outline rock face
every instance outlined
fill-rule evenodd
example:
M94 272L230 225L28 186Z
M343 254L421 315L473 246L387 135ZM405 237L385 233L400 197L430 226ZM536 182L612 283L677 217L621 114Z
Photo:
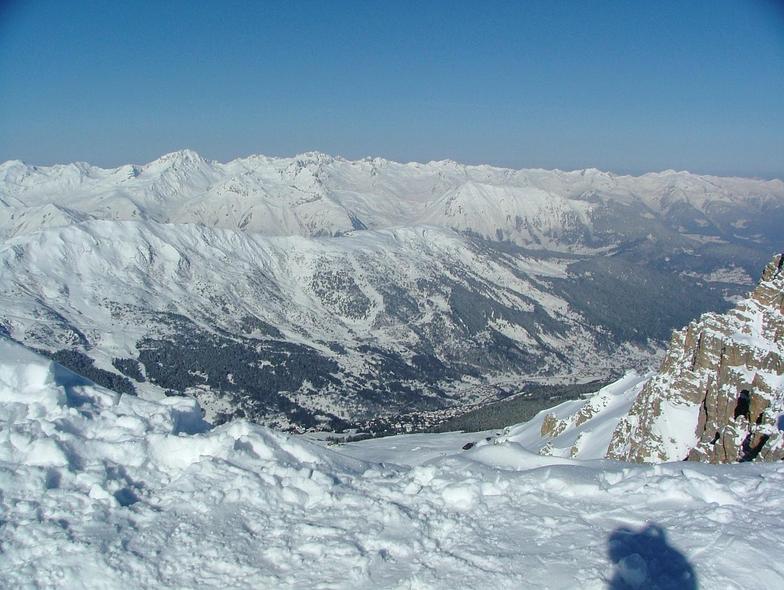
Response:
M636 462L660 462L686 459L714 463L746 461L772 461L784 458L784 308L784 254L775 256L766 267L756 289L727 314L708 313L674 334L660 369L644 387L629 411L615 429L607 454L608 458Z

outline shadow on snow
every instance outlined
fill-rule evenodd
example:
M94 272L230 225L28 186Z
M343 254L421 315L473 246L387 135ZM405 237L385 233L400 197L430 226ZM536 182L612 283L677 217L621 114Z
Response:
M638 530L622 527L613 531L608 540L608 554L615 567L613 575L608 584L609 590L629 590L633 589L660 590L697 590L698 586L695 571L684 555L677 549L668 543L665 532L659 525L652 523Z

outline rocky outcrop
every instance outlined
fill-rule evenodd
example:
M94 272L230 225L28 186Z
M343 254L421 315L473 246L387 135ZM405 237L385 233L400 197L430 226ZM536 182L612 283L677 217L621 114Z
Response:
M550 413L545 416L539 434L544 438L552 438L558 436L564 431L568 424L566 420L560 419L554 413Z
M755 290L727 314L707 313L673 335L666 355L658 372L648 381L629 411L615 429L608 451L608 458L636 462L659 462L685 459L715 463L722 463L754 460L769 461L784 459L784 319L784 253L777 256L767 265Z

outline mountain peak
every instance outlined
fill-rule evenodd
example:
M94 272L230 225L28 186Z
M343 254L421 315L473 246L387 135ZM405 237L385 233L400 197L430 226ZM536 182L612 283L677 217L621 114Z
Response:
M339 156L335 156L319 151L310 151L295 155L294 160L308 164L328 164L338 160L343 160Z
M148 163L145 167L149 167L157 165L165 165L169 166L179 164L197 164L206 163L206 160L195 151L187 148L165 154L159 158Z
M784 253L781 253L774 256L773 258L765 268L761 278L761 283L768 282L778 283L784 290Z
M0 170L4 170L16 167L26 167L26 163L21 160L16 159L12 160L8 160L4 162L0 163Z

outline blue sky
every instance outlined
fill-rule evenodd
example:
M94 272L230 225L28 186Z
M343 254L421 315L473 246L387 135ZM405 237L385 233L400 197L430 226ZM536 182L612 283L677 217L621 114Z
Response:
M504 2L370 1L276 2L160 1L156 2L0 1L0 160L16 158L37 164L82 160L104 165L148 161L170 150L189 147L219 161L256 152L282 156L315 149L352 158L377 155L404 161L442 159L520 167L598 168L633 173L670 168L712 173L784 177L784 5L777 0L578 2Z

